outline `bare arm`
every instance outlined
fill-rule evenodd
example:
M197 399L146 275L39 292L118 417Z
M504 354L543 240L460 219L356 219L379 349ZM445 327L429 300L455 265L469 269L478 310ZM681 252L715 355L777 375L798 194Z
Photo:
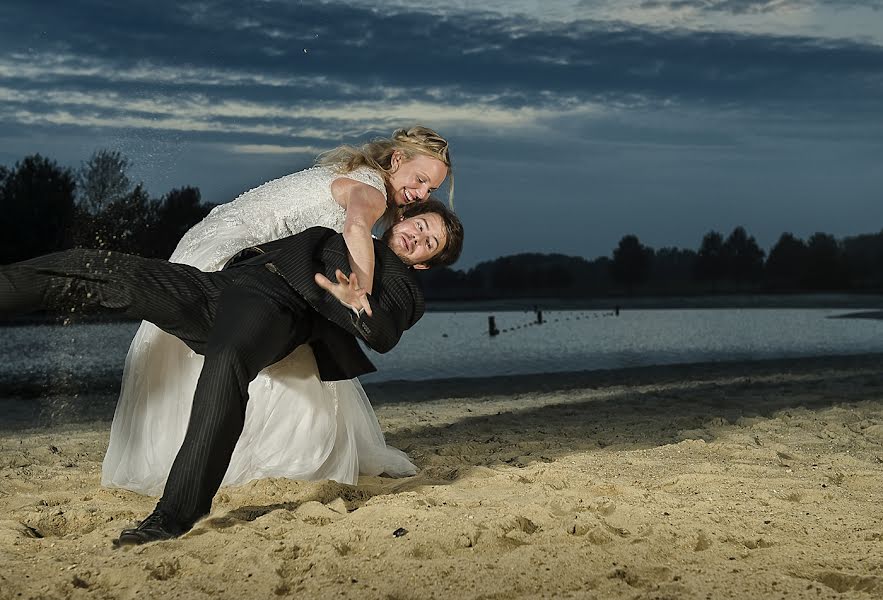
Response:
M373 285L375 259L371 234L371 229L374 224L386 211L386 199L380 191L369 185L341 176L331 184L332 197L346 210L346 218L343 228L343 236L347 247L350 266L367 293L371 293Z

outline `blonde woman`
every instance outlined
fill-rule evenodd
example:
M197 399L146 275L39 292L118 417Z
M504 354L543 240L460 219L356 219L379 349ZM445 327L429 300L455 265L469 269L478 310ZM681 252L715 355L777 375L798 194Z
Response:
M392 221L400 207L426 199L452 173L447 141L430 128L415 126L357 147L341 146L319 157L316 166L264 184L217 208L184 235L170 259L208 271L218 270L239 250L291 235L318 224L343 233L350 253L350 264L368 293L373 280L374 259L370 228L380 220ZM321 382L311 348L305 344L285 359L264 370L249 386L245 425L221 485L233 485L268 476L308 480L329 479L353 485L359 474L405 476L417 471L404 453L387 446L370 403L358 381ZM127 356L120 396L103 465L102 485L160 496L188 424L192 398L203 359L178 340L146 322L139 328Z

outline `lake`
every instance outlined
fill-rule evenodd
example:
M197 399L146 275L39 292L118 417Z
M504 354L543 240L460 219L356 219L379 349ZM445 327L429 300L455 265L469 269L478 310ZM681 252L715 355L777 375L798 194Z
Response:
M624 310L618 317L607 311L546 311L544 324L536 326L533 312L428 312L389 355L369 354L380 371L362 378L366 382L556 372L682 363L883 352L883 321L863 319L835 319L829 318L856 311L852 309L686 309ZM128 345L137 327L134 322L77 324L69 326L35 325L0 328L0 382L64 378L119 379ZM494 337L487 336L487 315L494 314L500 334Z

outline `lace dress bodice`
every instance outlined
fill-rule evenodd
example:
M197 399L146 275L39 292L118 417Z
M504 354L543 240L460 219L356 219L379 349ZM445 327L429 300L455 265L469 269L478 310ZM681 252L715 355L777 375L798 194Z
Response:
M386 196L383 180L374 169L363 167L342 175L329 166L317 166L267 182L242 194L231 202L217 206L209 215L185 234L171 257L172 261L191 265L206 271L219 270L229 258L244 248L264 243L298 233L317 224L341 232L346 216L345 210L333 199L330 186L336 178L345 177L373 186Z

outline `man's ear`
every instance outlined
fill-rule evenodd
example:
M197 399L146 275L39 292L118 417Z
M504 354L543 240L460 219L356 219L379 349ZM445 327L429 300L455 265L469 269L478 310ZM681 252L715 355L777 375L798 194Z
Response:
M413 268L419 270L425 270L430 268L430 266L424 263L419 263L412 265Z

